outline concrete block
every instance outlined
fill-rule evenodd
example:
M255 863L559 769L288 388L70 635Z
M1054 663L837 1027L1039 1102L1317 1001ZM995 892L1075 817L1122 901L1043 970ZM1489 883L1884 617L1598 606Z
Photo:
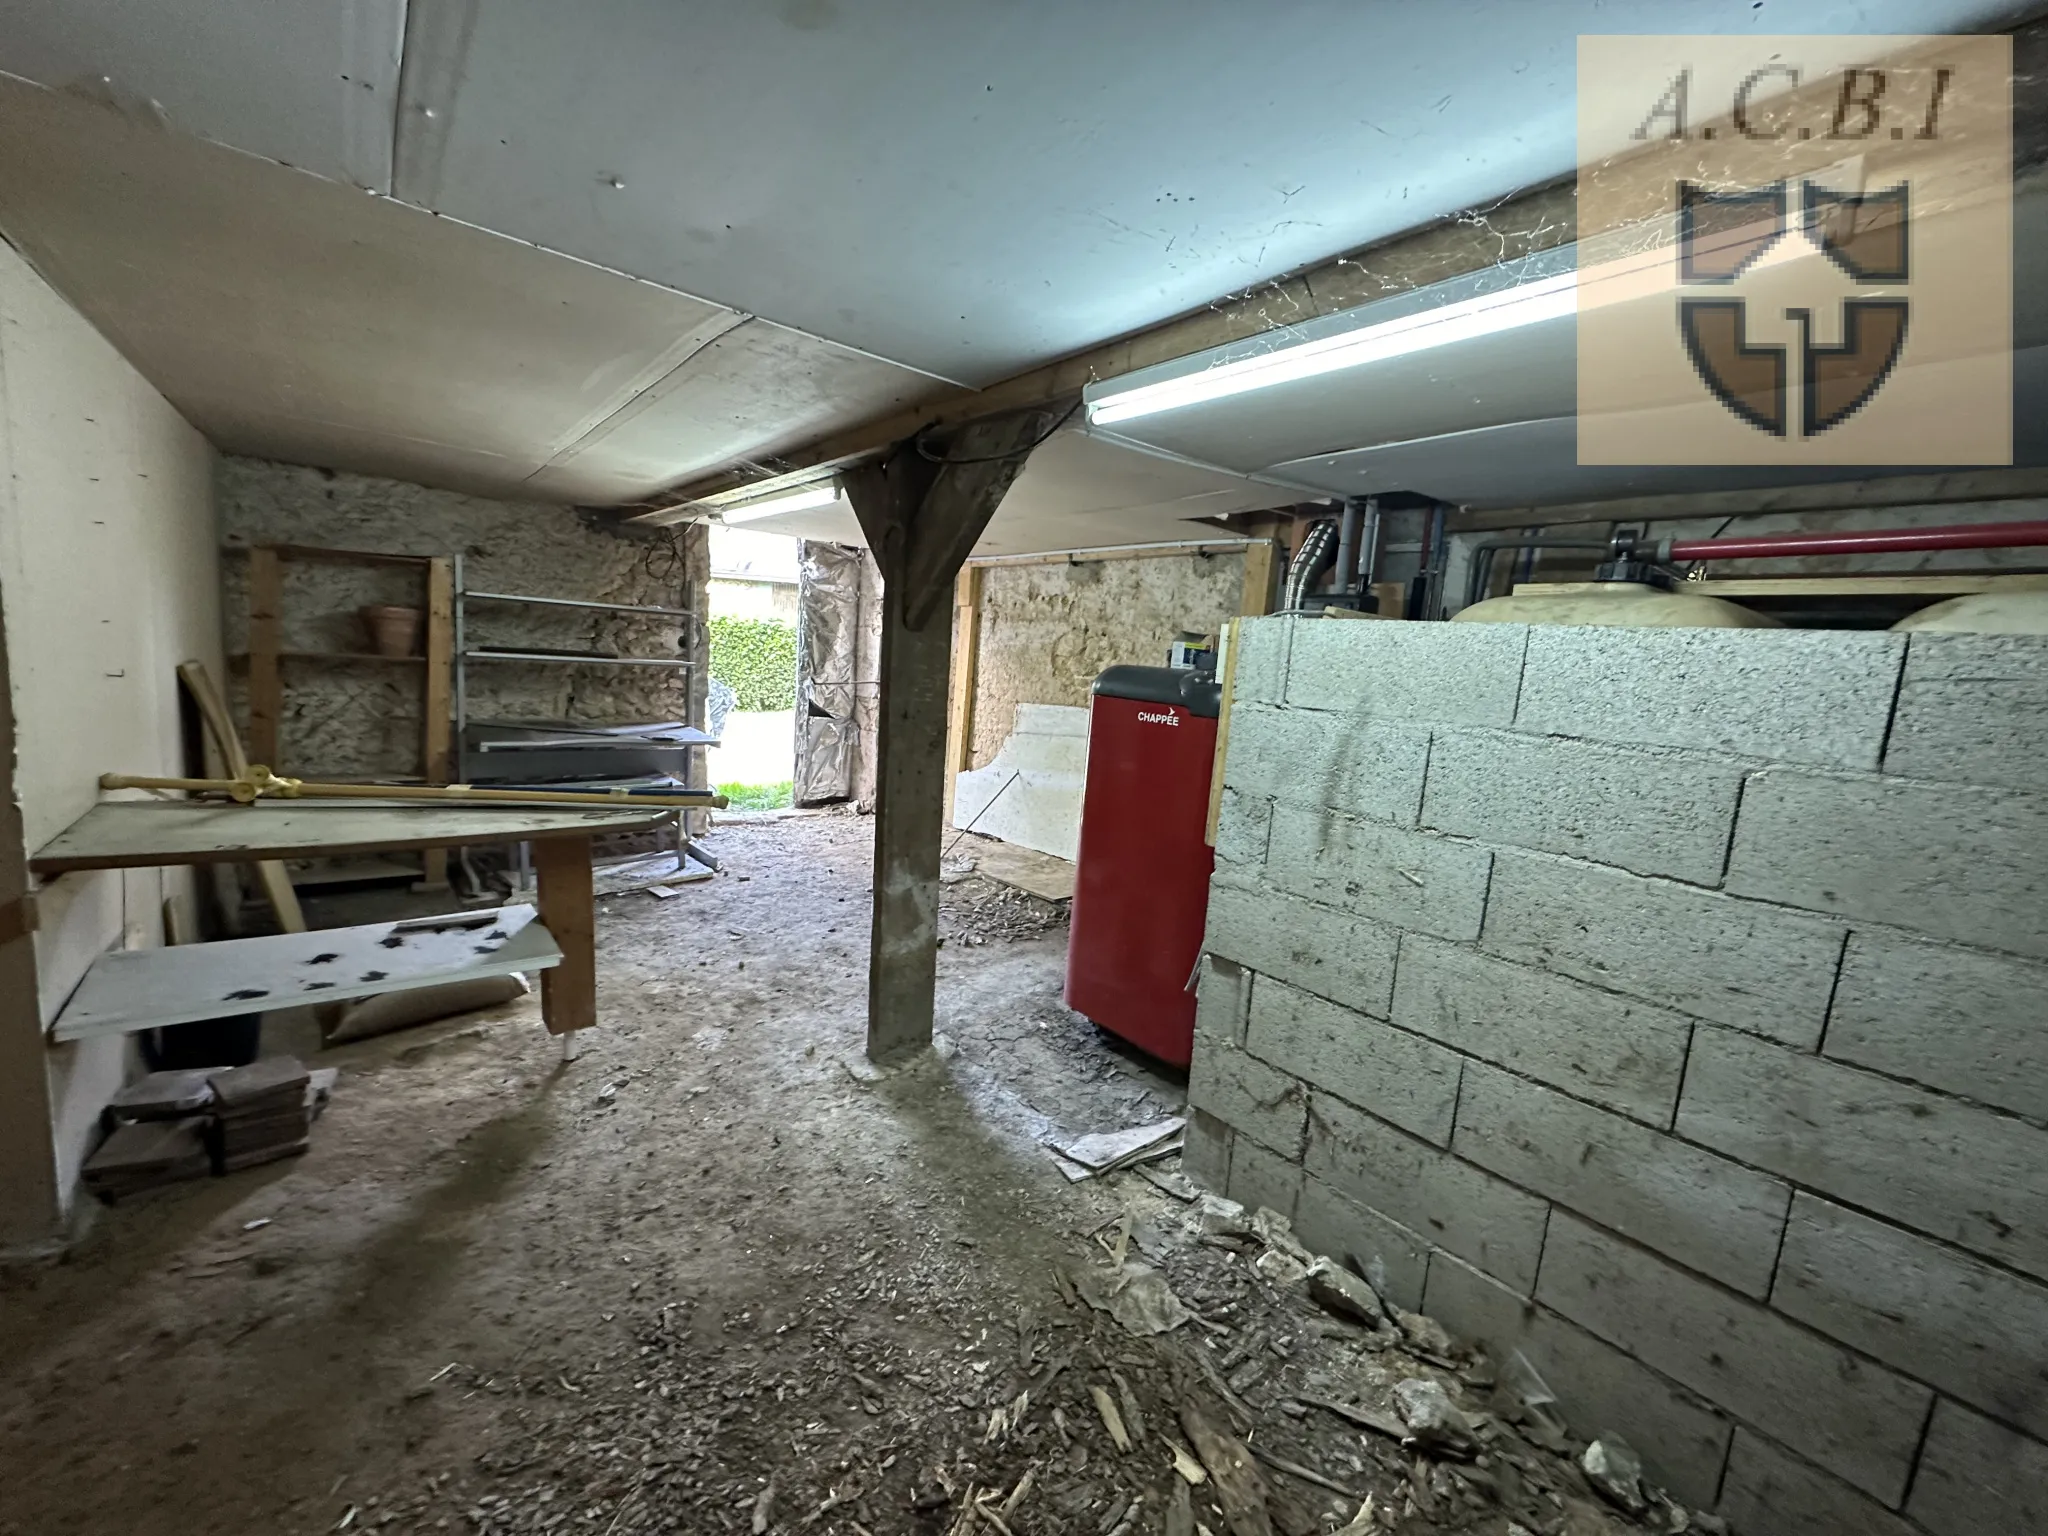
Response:
M1719 883L1745 769L1733 760L1663 749L1609 746L1562 738L1483 731L1454 731L1435 735L1421 819L1423 826L1492 843L1580 857L1649 875L1666 875L1706 886Z
M1493 953L1808 1050L1821 1038L1846 930L1838 923L1660 880L1647 879L1581 862L1497 852L1480 947Z
M1191 1108L1187 1114L1181 1167L1187 1175L1208 1190L1221 1194L1227 1186L1233 1134L1229 1126L1211 1114Z
M1536 1293L1538 1301L1794 1449L1888 1505L1896 1506L1904 1493L1932 1392L1850 1354L1822 1337L1558 1210L1552 1216Z
M1310 1173L1343 1193L1511 1285L1527 1289L1533 1282L1542 1245L1547 1208L1545 1202L1320 1091L1312 1096L1309 1139L1304 1164Z
M1745 791L1726 882L1729 892L1906 928L1929 936L2048 959L2048 831L2048 796L2004 789L1869 777L1828 775L1796 769L1767 769L1752 778Z
M1290 615L1242 620L1235 629L1237 656L1233 679L1233 712L1237 705L1247 703L1277 704L1283 699L1291 639L1298 619Z
M1239 1139L1234 1145L1225 1193L1252 1212L1263 1206L1274 1210L1292 1221L1296 1216L1297 1202L1304 1176L1302 1167L1247 1139Z
M1788 1187L1774 1179L1616 1115L1475 1062L1466 1066L1453 1152L1755 1298L1768 1295L1790 1199Z
M1491 857L1487 849L1307 808L1276 806L1268 850L1267 879L1278 888L1382 922L1451 939L1476 939L1482 922Z
M1291 1159L1300 1158L1306 1126L1307 1096L1302 1084L1244 1052L1211 1039L1198 1039L1191 1064L1187 1102L1193 1107L1207 1111L1239 1133Z
M2044 1015L2048 1015L2048 965L1974 949L1922 942L1867 929L1850 938L1834 1000L1824 1054L2042 1120L2048 1120L2048 1033L2044 1033Z
M2041 786L2043 762L2048 762L2048 636L2020 635L1913 633L1884 764L1887 773L2034 791Z
M1514 717L1527 633L1525 626L1312 621L1299 624L1293 634L1285 698L1293 706L1353 712L1377 721L1508 726Z
M1427 729L1379 723L1351 714L1240 704L1232 710L1225 771L1225 786L1287 803L1330 808L1355 816L1412 827L1419 811L1429 750Z
M1778 1531L1800 1536L1918 1536L1909 1524L1846 1484L1746 1429L1736 1430L1718 1511L1741 1536L1769 1536Z
M1498 1364L1520 1352L1556 1396L1567 1423L1584 1439L1619 1430L1644 1459L1647 1478L1684 1503L1700 1509L1713 1504L1732 1431L1731 1421L1710 1405L1613 1347L1453 1257L1440 1253L1432 1255L1424 1310L1458 1335L1484 1343Z
M1771 1305L1831 1336L2048 1441L2048 1288L1901 1229L1801 1192L1794 1205Z
M1668 1126L1684 1067L1691 1022L1678 1014L1474 951L1409 934L1402 937L1392 1016L1393 1023L1472 1055L1658 1126Z
M1906 649L1904 636L1880 632L1535 626L1531 628L1516 723L1518 729L1551 735L1725 752L1778 761L1857 769L1876 769Z
M2048 1132L1945 1096L1733 1034L1702 1027L1695 1042L1676 1125L1679 1134L1790 1180L2041 1277L2048 1277L2048 1228L2038 1218L2048 1207Z
M1231 961L1207 953L1199 960L1197 968L1197 1002L1194 1027L1196 1035L1227 1046L1243 1046L1252 977L1244 969Z
M1304 1177L1295 1217L1296 1235L1312 1252L1330 1257L1341 1264L1356 1264L1374 1280L1388 1299L1411 1312L1422 1308L1431 1254L1426 1240L1396 1221L1349 1198L1314 1176Z
M1256 886L1262 875L1271 828L1272 802L1225 786L1220 796L1215 849L1215 869L1218 880L1245 887Z
M1260 978L1251 1006L1245 1048L1265 1061L1437 1145L1449 1145L1464 1059L1438 1044L1288 986L1269 976Z
M1936 1536L2035 1536L2048 1529L2048 1446L1975 1414L1949 1401L1937 1405L1907 1515Z
M1398 934L1392 929L1354 915L1274 891L1212 886L1205 943L1212 953L1225 956L1247 968L1360 1011L1384 1017L1391 1008Z

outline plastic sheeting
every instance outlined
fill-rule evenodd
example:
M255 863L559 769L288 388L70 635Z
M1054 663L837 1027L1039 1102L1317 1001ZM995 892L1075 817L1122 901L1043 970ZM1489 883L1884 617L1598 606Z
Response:
M796 804L807 805L848 799L855 793L859 732L855 716L861 552L828 543L805 541L799 545L799 653L798 724L793 794Z

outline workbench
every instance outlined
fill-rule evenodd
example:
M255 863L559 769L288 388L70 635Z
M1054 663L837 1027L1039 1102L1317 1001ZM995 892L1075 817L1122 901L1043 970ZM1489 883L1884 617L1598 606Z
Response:
M138 800L99 803L37 852L29 861L30 870L44 879L84 870L236 863L523 841L531 841L538 886L538 922L561 955L541 973L542 1012L548 1031L563 1036L596 1024L595 937L591 841L595 836L649 830L674 812L657 808L591 808L409 804L366 801L275 800L246 806L187 800ZM233 940L199 949L270 943L266 940Z

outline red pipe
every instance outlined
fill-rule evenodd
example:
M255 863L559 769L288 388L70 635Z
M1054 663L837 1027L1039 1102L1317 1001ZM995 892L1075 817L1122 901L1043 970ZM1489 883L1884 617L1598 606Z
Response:
M2017 521L2003 523L1817 533L1796 533L1729 538L1672 541L1661 554L1664 559L1681 561L1994 548L2048 546L2048 521Z

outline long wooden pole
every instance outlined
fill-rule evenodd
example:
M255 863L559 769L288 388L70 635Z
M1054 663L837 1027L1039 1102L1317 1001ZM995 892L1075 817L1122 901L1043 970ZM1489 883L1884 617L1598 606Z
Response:
M458 802L674 807L725 809L727 797L706 791L639 793L622 790L588 791L479 788L467 785L434 786L318 783L279 777L258 766L243 777L232 779L177 778L105 774L99 780L102 789L149 789L221 794L238 803L251 804L260 798L417 800L443 803Z

